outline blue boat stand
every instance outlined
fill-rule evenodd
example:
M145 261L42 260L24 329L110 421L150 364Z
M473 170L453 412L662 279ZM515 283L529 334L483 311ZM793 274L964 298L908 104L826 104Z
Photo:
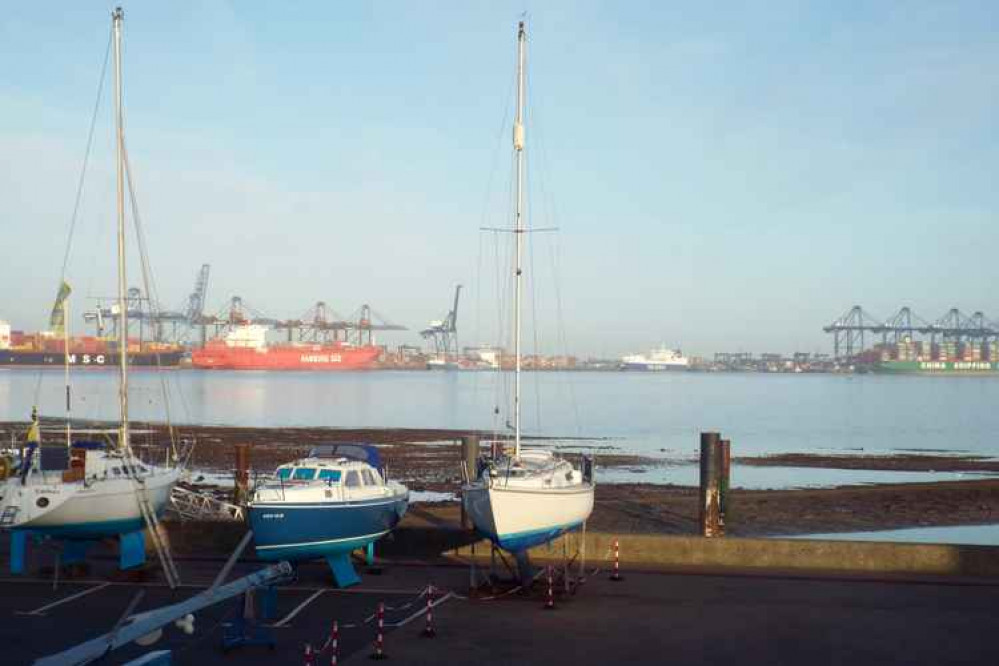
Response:
M276 639L273 631L269 625L274 618L276 608L277 588L270 584L263 589L260 596L259 615L257 611L256 596L254 589L247 590L237 601L238 606L235 618L230 622L223 623L222 649L224 653L234 648L249 645L263 645L273 650L276 646Z
M62 543L62 551L60 555L60 565L67 565L85 562L87 551L98 541L93 539L61 539L56 536L48 535L41 531L27 530L13 530L12 535L10 557L10 574L20 575L25 573L27 562L27 554L29 539L39 543L46 539L59 539ZM144 534L141 529L119 534L119 569L126 570L145 565L146 559Z

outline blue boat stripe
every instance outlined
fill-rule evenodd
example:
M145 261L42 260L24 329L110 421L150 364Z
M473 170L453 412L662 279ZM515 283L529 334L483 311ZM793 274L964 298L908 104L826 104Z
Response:
M500 539L520 538L538 534L546 533L555 530L570 530L582 525L581 521L575 523L569 523L536 530L531 530L512 533L507 533L502 535L498 535Z
M289 548L306 547L319 545L339 543L363 539L373 539L386 534L388 530L376 533L336 539L287 544L259 545L256 546L257 550L284 548Z
M289 508L316 509L342 509L346 508L351 509L383 506L397 503L400 499L396 498L395 499L373 503L339 503L335 504L319 502L313 503L300 503L296 504L276 503L254 503L250 504L250 508L255 509L260 509L277 510Z
M517 552L541 545L550 541L565 533L579 528L583 523L577 522L542 529L497 535L479 530L499 547L512 552Z

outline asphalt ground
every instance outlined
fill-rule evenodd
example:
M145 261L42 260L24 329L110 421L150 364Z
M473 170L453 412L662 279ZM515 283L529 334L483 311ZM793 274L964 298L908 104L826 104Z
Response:
M437 573L425 567L381 567L371 570L358 566L363 584L347 590L334 589L324 563L299 566L296 579L279 587L273 615L266 624L277 642L273 650L263 646L242 646L225 652L222 647L223 625L242 612L242 596L195 612L195 632L188 636L172 625L166 628L162 638L149 648L131 644L94 663L120 664L154 649L173 649L173 664L302 664L305 642L321 649L326 645L334 619L340 624L340 658L372 652L376 629L375 612L379 602L385 603L386 642L395 631L420 631L426 602L421 595L435 573L445 583L468 579L462 569L447 568ZM121 581L113 572L113 561L96 561L86 578L59 581L54 590L51 570L42 569L44 576L0 578L0 664L29 664L37 658L56 653L112 630L139 590L144 593L135 613L175 603L206 589L223 563L217 560L178 562L185 585L172 591L156 575L144 582ZM227 581L259 569L261 564L239 563ZM330 664L331 651L327 646L315 663ZM391 625L409 619L409 623L398 629ZM257 611L262 603L258 594Z
M605 572L590 577L576 594L557 596L554 610L546 610L541 590L527 597L516 595L485 601L459 601L442 605L436 615L436 637L430 641L407 631L391 639L387 648L394 663L405 664L703 664L999 664L999 582L966 581L896 580L794 576L640 573L626 572L621 582L611 582ZM364 657L353 657L347 664L363 664Z
M556 584L555 610L545 610L545 584L525 593L504 587L482 588L470 599L466 567L389 563L374 572L358 566L363 584L348 590L333 590L324 564L299 566L298 578L280 589L271 623L287 620L273 630L277 648L250 646L222 652L222 622L240 610L235 600L197 612L194 635L188 636L171 626L151 649L128 645L96 663L119 664L152 649L173 649L175 664L302 664L305 642L322 647L334 619L341 623L341 661L358 665L369 661L376 629L370 618L380 600L387 605L385 647L390 663L402 664L687 663L810 664L999 664L999 580L970 579L849 577L828 575L700 571L641 573L624 568L622 582L610 582L607 571L590 571L585 583L569 593ZM172 592L154 577L143 583L116 581L113 560L95 560L87 579L60 581L55 591L49 570L34 578L0 578L0 643L3 647L2 664L25 664L111 630L138 590L146 591L138 612L186 598L205 588L222 566L219 560L181 560L179 564L186 586ZM424 601L418 595L430 582L453 594L434 609L436 638L422 638ZM239 563L229 579L257 570L259 563ZM315 664L330 664L329 649L317 657ZM412 621L401 627L390 626L409 617Z

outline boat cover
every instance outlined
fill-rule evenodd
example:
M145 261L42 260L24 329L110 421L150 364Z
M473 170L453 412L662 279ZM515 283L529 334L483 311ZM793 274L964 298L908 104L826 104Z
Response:
M372 444L352 442L341 442L337 443L321 444L314 447L310 452L309 457L324 458L345 458L365 462L377 469L382 469L380 457L376 448Z

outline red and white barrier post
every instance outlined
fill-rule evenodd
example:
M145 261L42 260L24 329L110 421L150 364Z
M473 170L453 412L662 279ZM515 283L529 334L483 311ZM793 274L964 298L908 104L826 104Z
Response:
M427 589L426 618L425 627L421 635L426 638L431 638L435 637L436 633L433 622L433 603L435 591L434 586L430 585Z
M306 643L304 647L304 662L305 666L315 666L315 654L312 647L311 643Z
M616 538L614 541L614 556L613 567L610 579L612 581L619 581L623 580L620 571L620 553L619 542Z
M379 660L388 658L384 651L384 602L379 602L377 613L377 634L374 648L374 652L371 656L372 659Z
M330 638L331 657L330 662L331 666L337 666L339 657L339 631L338 622L334 619L332 626Z
M553 569L552 565L547 565L547 591L546 600L544 605L544 609L549 610L555 609L554 596L554 592Z

